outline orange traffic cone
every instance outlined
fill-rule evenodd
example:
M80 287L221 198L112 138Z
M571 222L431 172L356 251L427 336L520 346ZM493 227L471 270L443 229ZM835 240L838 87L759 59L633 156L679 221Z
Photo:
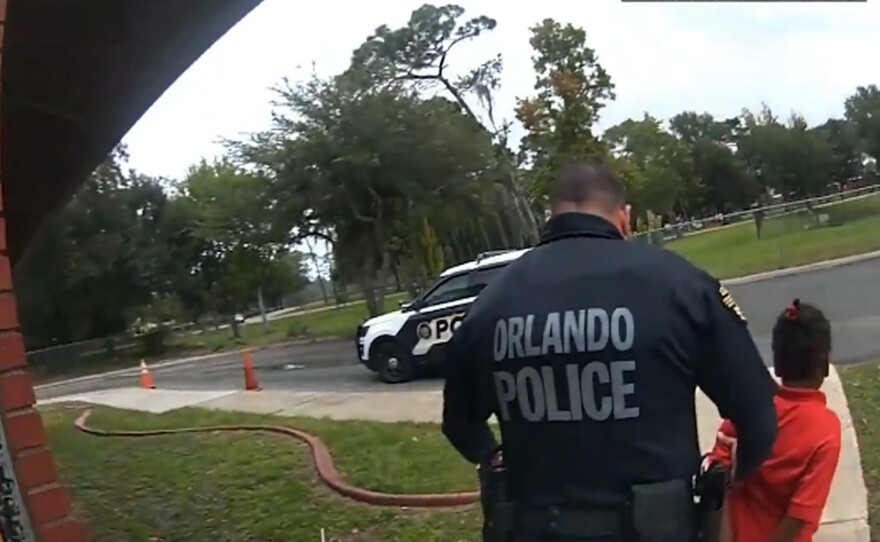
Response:
M243 362L245 385L245 390L250 391L258 391L261 389L259 386L257 381L252 359L249 351L245 351L243 355Z
M148 369L146 363L142 360L140 365L141 369L141 373L140 380L141 388L148 389L155 389L155 386L153 378Z

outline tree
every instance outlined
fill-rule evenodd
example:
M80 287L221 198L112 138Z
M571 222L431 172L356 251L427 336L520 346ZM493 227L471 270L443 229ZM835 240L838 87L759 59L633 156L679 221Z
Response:
M863 173L862 152L862 146L857 131L857 127L851 122L844 119L830 119L813 129L815 134L825 140L830 148L832 157L832 181L842 182L859 176Z
M845 118L853 124L863 151L876 160L880 160L880 90L876 84L857 87L856 92L845 101Z
M309 270L305 255L301 252L294 250L281 257L278 261L282 264L279 268L284 278L283 282L279 281L284 287L282 289L285 294L296 294L308 286L312 282L309 278Z
M511 226L519 245L536 241L538 236L537 221L525 196L524 187L519 179L515 157L507 150L508 122L497 125L494 113L493 92L499 88L503 57L499 54L486 60L457 77L448 71L448 62L454 48L460 44L473 40L496 27L496 21L484 15L462 21L465 10L457 5L438 6L426 4L413 11L407 25L393 30L386 25L380 26L353 54L350 68L346 75L358 87L413 88L418 91L440 86L475 123L488 124L496 141L496 155L499 185L505 193L504 202L512 206L516 219ZM486 110L486 123L466 99L473 93Z
M690 203L691 209L700 209L708 213L722 212L727 213L748 208L758 195L760 188L754 178L748 174L745 163L735 152L736 130L739 124L739 119L730 119L719 121L709 114L687 111L674 116L670 121L671 132L689 149L695 174L700 183L701 189Z
M692 207L696 206L710 213L716 212L729 213L748 209L756 200L760 192L760 187L754 178L747 171L745 162L725 144L707 139L699 139L690 148L695 173L703 188L697 202L692 203Z
M127 329L134 308L150 303L161 280L164 255L158 240L159 225L167 205L161 181L126 170L127 153L124 146L118 146L96 169L63 212L54 218L50 226L44 229L28 257L16 270L15 277L21 316L28 344L32 348L111 335Z
M156 289L157 295L176 296L186 321L197 322L208 312L212 303L206 285L205 277L213 276L212 265L216 262L206 261L204 255L212 253L210 240L198 234L196 208L188 198L179 196L169 199L158 229L162 236L156 247L163 251L162 268L157 272L161 279Z
M614 86L610 76L599 62L595 50L588 46L585 31L570 24L563 25L550 18L531 28L530 44L534 50L533 65L536 73L535 96L518 100L516 115L526 132L520 148L532 170L532 189L535 196L546 196L553 174L564 161L574 159L585 159L603 162L607 160L607 151L602 143L591 131L605 103L614 99Z
M641 182L637 185L630 187L630 198L636 210L660 212L670 217L678 215L689 216L688 203L694 200L700 189L699 183L694 170L694 164L686 146L669 133L664 130L660 121L646 114L641 121L628 120L607 130L603 139L615 153L629 161L639 170Z
M698 113L691 111L686 111L676 115L669 120L671 132L687 145L693 145L700 140L708 140L720 143L731 144L734 140L734 134L740 120L736 118L718 121L709 113Z
M233 335L237 338L239 334L235 313L244 309L249 301L255 298L260 306L264 327L266 323L262 289L274 278L273 265L285 252L287 240L285 232L279 230L273 215L273 203L269 197L269 180L261 175L245 172L225 159L209 163L203 160L189 170L180 190L192 217L191 227L193 234L203 241L197 272L209 287L214 308L229 316Z
M333 249L335 271L341 280L360 283L372 315L382 312L384 304L384 289L392 270L395 254L415 254L421 216L435 222L456 205L462 213L479 208L485 185L481 180L492 160L491 135L452 102L439 98L423 100L413 93L394 88L375 89L355 87L350 77L323 79L313 76L308 82L279 88L280 108L276 110L272 137L260 134L237 146L240 155L256 162L255 166L271 172L274 194L296 194L280 207L294 239L316 234L326 239Z
M439 245L435 231L426 218L423 221L420 239L420 246L422 253L423 264L427 274L431 278L436 278L444 269L444 260L442 251Z
M743 115L743 129L737 140L738 153L747 164L750 172L758 181L764 190L772 190L786 198L795 198L818 195L827 192L834 165L834 157L828 141L809 128L803 117L793 114L786 124L781 123L766 106L759 116L747 111Z

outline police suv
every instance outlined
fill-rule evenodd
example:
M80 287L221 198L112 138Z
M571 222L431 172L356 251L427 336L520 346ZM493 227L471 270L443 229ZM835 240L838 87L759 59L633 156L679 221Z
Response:
M507 251L494 251L481 254L474 260L445 270L431 287L422 292L414 301L401 305L401 309L368 320L358 327L356 342L359 359L371 370L375 372L387 383L398 383L412 380L418 373L430 368L440 368L445 358L446 345L479 293L501 269L524 254L528 249Z

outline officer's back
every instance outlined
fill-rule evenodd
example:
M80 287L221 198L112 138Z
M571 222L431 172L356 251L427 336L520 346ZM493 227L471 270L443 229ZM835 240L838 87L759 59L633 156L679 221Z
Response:
M554 212L541 243L514 263L485 289L452 340L450 366L445 393L444 429L451 442L465 455L487 443L477 428L490 411L498 415L502 436L508 491L515 502L535 504L622 502L630 498L632 486L672 480L689 480L700 464L694 401L695 386L700 385L725 414L734 415L750 434L739 457L747 473L769 454L775 432L772 382L749 335L737 306L718 282L677 255L644 244L624 242L630 219L620 186L604 169L576 164L563 171L550 193Z
M689 312L705 311L686 296L693 290L693 281L703 279L687 264L672 254L639 244L622 242L611 224L595 216L575 213L560 215L551 222L550 234L579 234L535 247L501 277L472 317L479 322L484 314L497 324L485 330L479 351L491 351L494 384L508 470L523 472L511 480L511 491L527 487L529 494L557 493L559 488L596 487L622 490L633 483L690 476L700 459L696 441L694 395L702 337ZM565 453L547 452L558 448Z

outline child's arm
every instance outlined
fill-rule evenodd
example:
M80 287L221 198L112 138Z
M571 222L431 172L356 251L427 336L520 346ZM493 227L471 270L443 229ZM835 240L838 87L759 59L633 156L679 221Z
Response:
M790 517L785 517L777 526L768 541L769 542L793 542L796 538L805 524L806 522L802 520Z
M840 434L839 427L833 438L819 445L813 454L808 464L803 478L799 481L786 513L786 517L779 524L768 542L793 542L803 527L808 524L813 525L818 525L827 500L840 455Z
M733 458L730 447L722 443L717 438L713 448L708 454L710 461L720 463L729 469L732 466ZM717 432L732 438L736 438L736 432L734 427L729 420L723 420Z

